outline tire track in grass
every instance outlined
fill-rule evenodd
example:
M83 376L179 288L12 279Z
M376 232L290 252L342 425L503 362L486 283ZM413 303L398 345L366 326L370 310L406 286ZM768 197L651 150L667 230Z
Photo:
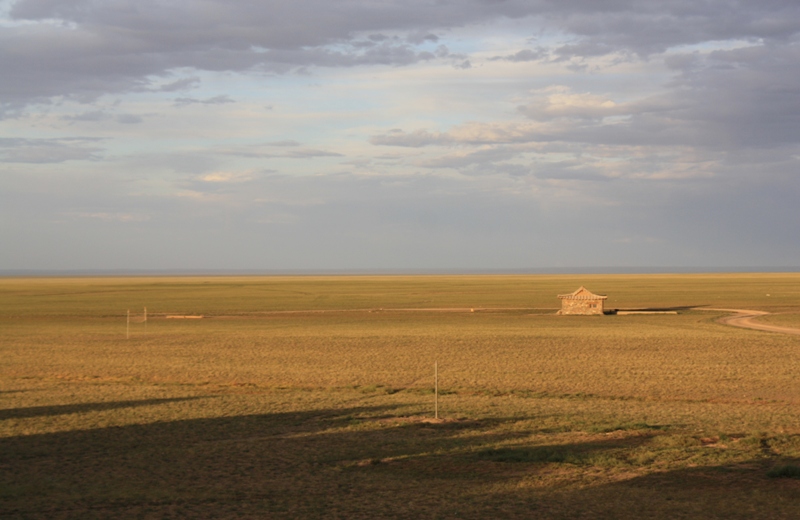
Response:
M755 330L780 333L794 335L800 335L800 329L788 327L784 327L756 322L752 320L771 314L770 312L752 310L738 309L710 308L696 308L692 310L717 311L730 312L735 314L719 318L717 321L722 324Z

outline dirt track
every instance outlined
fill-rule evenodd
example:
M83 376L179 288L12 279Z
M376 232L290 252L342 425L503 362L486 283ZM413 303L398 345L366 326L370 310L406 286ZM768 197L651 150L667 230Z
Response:
M698 308L697 310L720 311L736 313L731 316L727 316L719 319L718 322L728 325L756 330L781 333L795 335L800 335L800 329L772 325L755 322L752 320L760 316L771 314L767 312L751 310L733 309Z

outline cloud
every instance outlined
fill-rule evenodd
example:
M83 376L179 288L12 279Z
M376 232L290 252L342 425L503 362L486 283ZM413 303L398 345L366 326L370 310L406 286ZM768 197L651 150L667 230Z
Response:
M106 221L129 222L144 222L150 220L150 216L143 214L137 214L113 212L77 212L73 213L68 213L64 216L101 220Z
M116 122L123 124L138 124L142 122L143 118L137 115L131 114L121 114L115 117Z
M209 151L216 154L231 156L251 158L289 158L306 159L322 157L343 157L341 153L318 149L308 148L301 148L299 142L289 140L280 141L213 149ZM286 150L274 150L277 148Z
M302 149L298 150L294 150L287 152L283 154L275 155L278 157L301 158L333 157L342 157L344 154L324 150L312 149Z
M68 161L85 160L94 160L99 158L99 152L104 150L95 144L102 140L98 138L84 138L76 137L72 138L36 139L32 138L0 138L0 162L11 163L60 163Z
M138 175L147 174L151 172L172 172L180 174L190 174L195 175L199 172L211 172L222 168L221 160L217 155L207 150L198 148L184 150L176 149L166 152L139 151L136 153L117 156L115 159L116 167L127 171L134 172Z
M280 3L223 2L219 0L175 3L167 7L155 2L124 0L110 4L85 1L57 2L38 0L18 0L9 12L12 20L30 23L0 27L0 66L7 81L0 83L0 101L4 104L42 102L59 95L88 102L103 94L139 90L175 91L193 87L198 83L195 76L163 84L158 78L168 77L177 69L213 71L245 71L257 68L267 71L282 72L309 66L339 67L373 64L402 65L435 58L433 53L415 50L414 45L426 45L434 39L424 28L444 25L428 18L433 13L423 1L417 6L396 2L378 4L354 2L345 4L308 0L288 4ZM407 40L370 40L374 45L362 46L359 34L384 30L407 32ZM448 8L431 6L442 23L450 14Z
M369 142L374 145L407 147L416 148L433 145L451 144L453 140L448 135L421 129L410 132L406 132L400 129L393 129L386 133L375 135L370 138Z
M502 56L497 56L490 58L490 61L496 61L500 60L512 62L524 62L539 61L548 58L549 54L545 49L541 48L536 50L526 49L521 50L513 54Z
M394 129L386 133L374 135L370 139L370 144L377 145L419 148L429 146L453 146L526 143L556 140L554 133L559 131L559 127L537 123L530 123L515 121L487 122L471 122L456 126L445 132L434 132L424 129L420 129L409 132L398 129Z
M598 95L586 92L582 93L573 93L569 87L563 86L552 86L538 92L533 103L519 107L520 112L532 119L541 120L549 120L557 118L599 119L616 115L628 115L630 111L614 102L606 96Z
M0 221L6 221L10 208L20 206L13 224L22 237L4 258L4 265L47 268L96 267L263 269L272 268L384 268L391 269L572 267L606 265L789 265L798 255L796 207L798 184L785 176L784 164L762 169L758 178L743 175L734 182L661 182L656 190L635 178L577 178L582 173L578 163L546 164L533 161L527 165L501 165L507 176L413 174L261 175L249 183L222 183L223 193L178 186L174 192L129 195L131 180L102 175L85 185L55 174L51 182L58 188L33 199L16 196L7 179L23 175L3 175L4 190L0 191ZM135 225L145 233L127 234L125 216L151 216ZM730 159L743 173L753 168L738 157ZM41 253L59 249L64 242L72 245L59 257ZM598 253L587 259L587 248ZM630 236L631 242L613 243ZM743 239L754 247L742 248Z
M514 149L513 147L499 146L487 146L477 150L461 151L427 159L417 161L416 164L422 167L429 168L450 168L463 169L474 165L485 166L509 160L520 154L522 150Z
M789 0L774 0L757 4L743 0L716 0L700 3L687 0L673 0L668 2L602 2L569 2L569 6L551 11L549 15L562 30L579 38L577 42L561 46L556 53L562 58L593 56L621 51L646 56L663 52L673 47L713 41L738 40L786 42L800 31L800 5Z
M220 95L204 99L199 99L187 97L174 98L174 106L184 106L193 104L216 105L220 105L232 103L236 102L227 95Z
M186 90L190 90L199 86L201 79L198 77L195 76L191 77L181 78L171 82L155 87L153 90L161 92L173 92Z
M678 46L737 39L785 44L800 31L800 5L790 0L760 2L717 0L699 3L688 0L664 2L615 2L527 0L496 2L465 0L455 8L451 3L428 0L331 2L320 0L300 0L291 3L208 0L173 3L167 6L152 0L121 0L114 2L35 0L17 0L8 14L13 23L0 28L0 66L5 80L0 85L0 101L8 111L16 103L42 102L60 96L87 101L108 93L147 89L168 92L193 88L199 83L196 75L162 83L177 70L228 71L242 72L255 69L281 73L308 66L343 67L370 65L403 65L435 59L451 59L424 48L440 40L439 32L506 19L529 18L533 23L548 26L576 40L554 49L554 56L565 59L622 52L646 57ZM544 51L525 49L501 58L511 61L531 61L543 56ZM462 57L456 66L467 67L472 61Z
M293 266L300 262L357 265L449 266L477 258L487 266L552 264L582 257L575 243L586 243L602 253L590 261L712 262L733 258L772 263L797 257L800 132L800 4L787 0L669 0L662 2L566 0L487 0L285 1L17 0L0 26L0 125L0 217L1 237L20 264L57 256L59 240L76 241L76 257L89 251L127 261L125 240L97 250L95 233L135 216L153 215L141 224L162 238L141 249L141 259L174 256L176 263L235 257L260 265ZM75 134L88 125L115 137L102 140ZM630 236L623 256L604 246ZM68 215L63 234L50 231Z
M284 147L298 147L302 144L294 140L282 140L280 141L276 141L264 143L265 146Z
M141 116L133 114L120 114L114 115L103 108L84 112L77 114L73 114L61 116L62 120L70 122L96 122L113 120L121 124L138 124L144 121Z
M65 121L74 121L89 122L102 121L107 120L111 118L110 114L104 110L100 109L83 112L78 114L61 116L61 119Z
M175 196L180 199L186 199L198 202L208 203L209 202L218 202L223 200L223 195L216 193L189 189L185 189L176 193Z
M213 183L237 183L251 181L255 176L255 172L250 171L244 172L237 172L217 171L200 176L199 179L204 182Z
M669 146L692 147L713 153L730 148L792 148L800 144L800 44L774 46L757 43L732 49L689 54L688 58L677 52L670 55L669 64L678 74L658 90L637 98L626 92L619 99L610 93L581 91L569 86L557 85L531 91L517 111L531 121L527 123L511 119L491 122L476 121L455 126L443 132L426 129L395 129L371 136L370 142L375 145L411 147L560 142L594 145L623 146Z
M669 94L662 99L664 105L673 107L667 112L660 112L670 117L669 122L664 117L663 124L673 125L675 119L685 127L694 126L707 135L716 137L717 146L734 147L779 147L800 142L800 72L800 44L795 43L790 45L778 45L758 44L736 49L714 51L704 58L685 63Z

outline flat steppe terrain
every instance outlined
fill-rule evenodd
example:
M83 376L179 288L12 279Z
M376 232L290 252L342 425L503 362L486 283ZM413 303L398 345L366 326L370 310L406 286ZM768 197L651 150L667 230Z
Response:
M0 517L7 518L756 518L800 518L800 478L800 444L800 336L741 329L716 322L725 312L702 309L735 308L767 311L757 322L800 328L800 274L715 274L711 275L467 276L26 278L0 278ZM608 296L607 309L677 311L673 314L556 316L560 295L581 286ZM439 363L439 420L434 420L434 363ZM132 316L126 338L126 311Z

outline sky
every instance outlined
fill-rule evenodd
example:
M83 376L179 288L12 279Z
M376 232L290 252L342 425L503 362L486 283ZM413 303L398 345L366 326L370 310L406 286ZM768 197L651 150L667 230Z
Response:
M669 268L800 266L800 3L795 0L73 0L0 0L0 270L442 270L479 270L659 266Z

